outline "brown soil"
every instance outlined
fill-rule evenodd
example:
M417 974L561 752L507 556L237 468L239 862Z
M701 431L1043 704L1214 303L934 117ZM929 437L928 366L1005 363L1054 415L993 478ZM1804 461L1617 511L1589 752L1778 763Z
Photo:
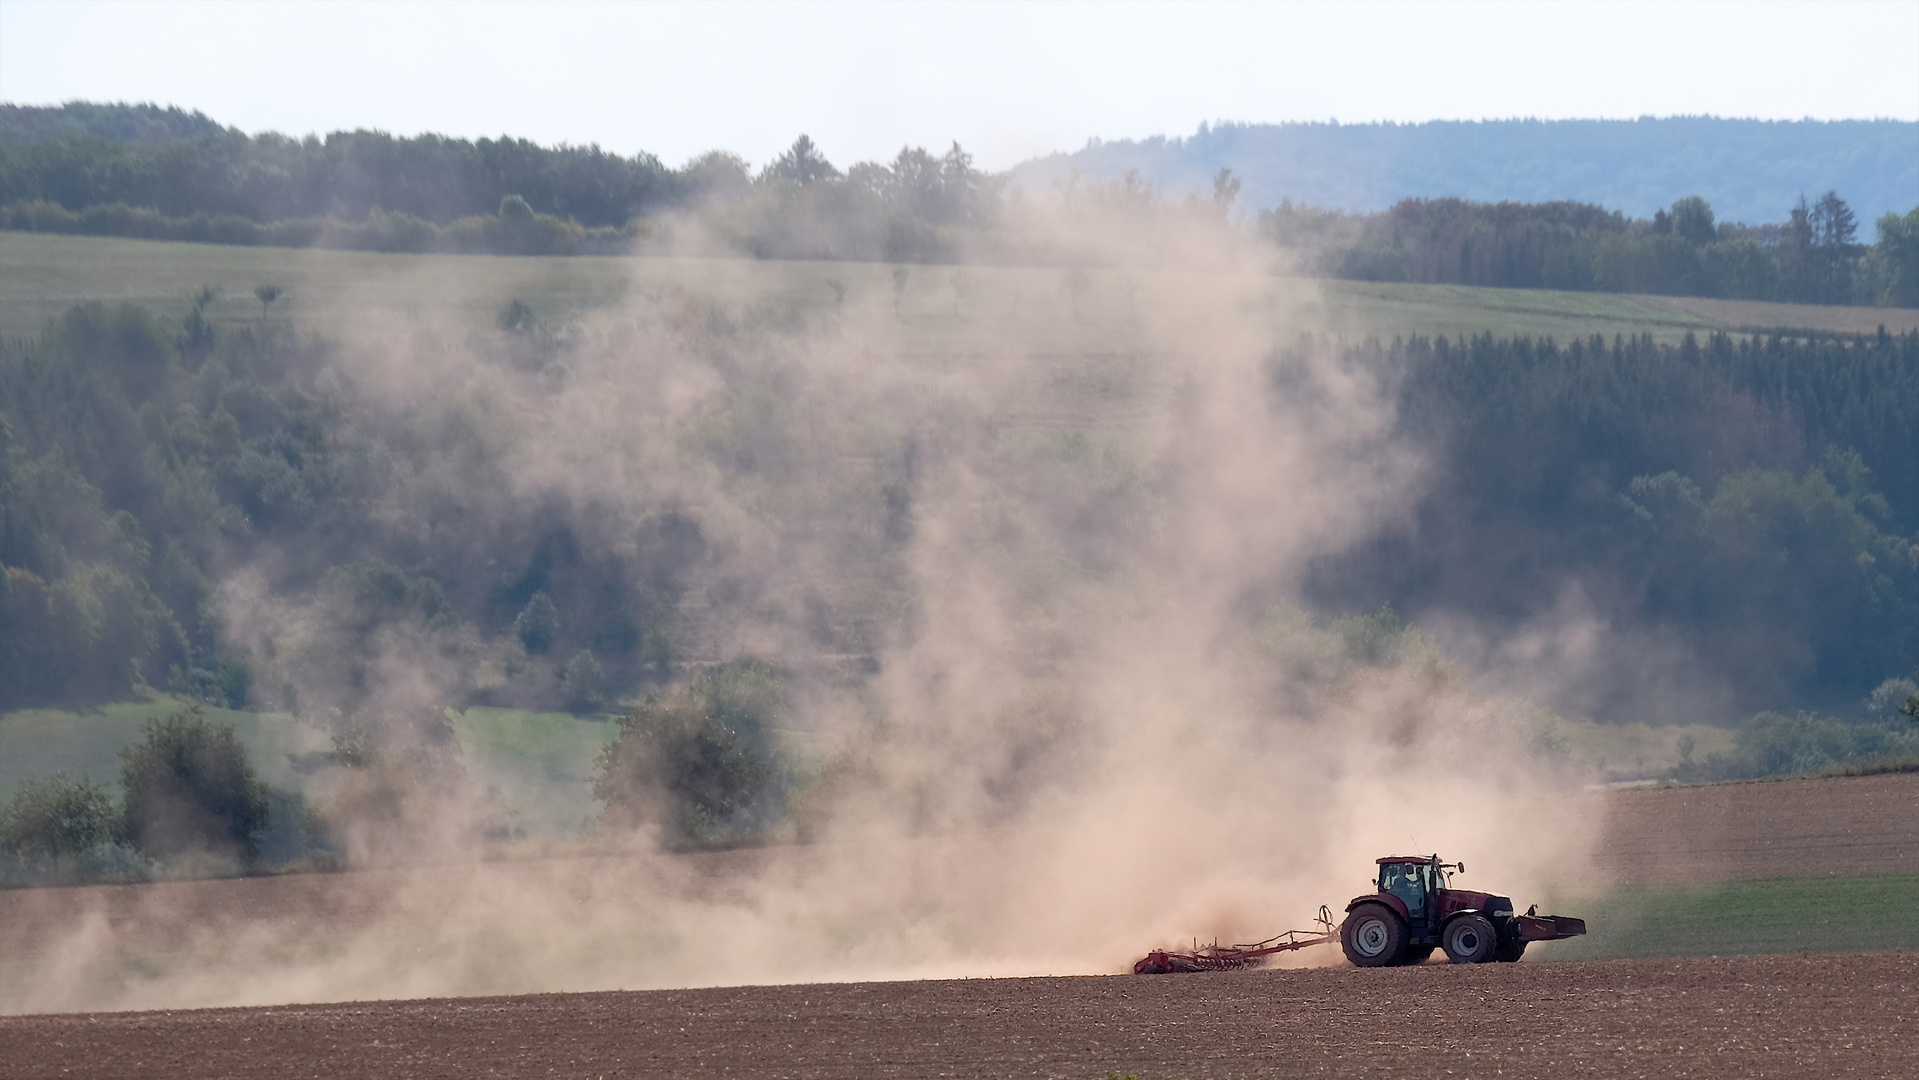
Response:
M1761 1076L1919 1076L1919 955L1883 954L1569 962L1359 971L1347 968L1161 977L1105 977L868 983L428 1000L234 1009L0 1017L0 1076L466 1076L489 1075L819 1077L1024 1076L1169 1078L1344 1075ZM1619 881L1679 881L1919 870L1919 774L1626 790L1606 794L1608 825L1598 858L1602 872ZM153 947L190 928L197 934L253 927L286 940L360 923L421 871L0 893L0 956L30 950L81 911L103 912L120 941ZM694 887L721 890L764 856L736 853L683 861ZM560 860L541 872L599 878L634 872L618 860ZM433 869L446 889L527 863Z
M1101 1077L1115 1071L1152 1078L1339 1076L1806 1077L1905 1077L1918 1074L1919 955L1886 953L1866 955L1587 962L1373 970L1333 969L1157 977L1111 977L844 984L414 1001L178 1012L0 1018L0 1072L10 1077L440 1077L557 1075L595 1077Z
M1617 882L1688 882L1886 872L1919 872L1919 772L1858 777L1812 778L1709 785L1632 788L1609 792L1607 825L1596 861L1603 875Z

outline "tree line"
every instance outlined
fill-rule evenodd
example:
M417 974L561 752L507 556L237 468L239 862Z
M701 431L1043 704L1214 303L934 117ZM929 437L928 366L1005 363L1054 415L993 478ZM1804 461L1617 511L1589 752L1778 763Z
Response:
M1681 199L1649 220L1636 220L1598 206L1570 202L1485 204L1456 199L1408 199L1379 214L1349 214L1285 202L1258 215L1256 229L1275 243L1299 254L1306 272L1354 280L1659 294L1840 305L1919 306L1919 206L1905 214L1887 214L1876 223L1876 243L1863 244L1857 217L1837 191L1812 200L1801 198L1782 223L1754 226L1716 221L1712 207L1697 195Z
M1409 526L1319 565L1316 595L1388 602L1411 618L1442 610L1507 625L1539 613L1575 582L1601 619L1658 636L1667 654L1689 656L1696 686L1725 684L1737 714L1784 707L1855 710L1875 688L1911 672L1919 656L1919 484L1909 463L1919 459L1919 334L1887 335L1860 338L1723 335L1666 345L1647 337L1556 341L1481 336L1460 340L1418 338L1347 347L1349 360L1396 373L1404 432L1433 454L1436 480Z
M1283 200L1366 213L1382 212L1408 196L1450 195L1481 202L1543 203L1558 200L1634 209L1646 216L1685 192L1705 193L1725 219L1753 222L1774 220L1801 195L1836 189L1846 194L1866 225L1887 212L1908 210L1919 187L1919 160L1911 149L1919 127L1912 120L1766 121L1701 115L1607 120L1503 120L1395 122L1202 123L1193 134L1089 141L1082 149L1030 159L1011 170L1015 185L1040 190L1071 171L1104 181L1132 171L1168 190L1205 194L1206 180L1227 166L1246 177L1245 199L1258 209L1279 206Z
M675 169L642 152L628 158L593 147L544 147L512 138L470 140L357 131L295 139L272 133L251 136L177 109L72 103L54 109L0 105L0 229L235 244L407 252L581 255L683 250L667 223L694 220L697 248L752 257L943 263L970 257L1052 261L1075 257L1021 212L1003 177L983 173L957 143L944 155L906 146L891 160L837 168L805 134L757 173L739 156L716 150ZM1919 306L1919 208L1879 218L1871 245L1846 200L1833 191L1782 209L1783 222L1753 225L1718 221L1706 200L1689 195L1644 221L1583 202L1481 203L1455 198L1405 199L1382 213L1345 213L1287 201L1256 213L1254 231L1293 253L1306 273L1357 280L1606 291L1830 304ZM1099 201L1136 216L1162 214L1171 203L1133 171L1110 183L1087 184L1071 171L1052 185L1055 204ZM1228 167L1214 175L1214 205L1229 209L1243 181Z
M842 172L804 135L756 174L738 155L712 151L674 170L647 153L624 157L593 147L544 147L512 138L471 140L358 131L295 139L272 133L250 136L180 110L74 103L54 109L0 105L0 229L254 245L509 254L610 254L644 249L666 214L696 214L729 249L757 256L944 261L956 254L954 231L977 227L995 206L997 186L957 144L942 155L906 146L889 162L861 162Z
M595 147L544 147L515 138L466 140L429 134L411 138L364 130L298 138L268 132L252 136L192 114L141 106L74 103L58 107L0 106L0 204L44 200L74 211L117 204L151 210L166 217L232 216L263 224L301 219L361 220L376 208L443 225L462 217L493 214L506 196L518 194L542 211L592 227L617 227L695 192L702 174L697 164L675 171L644 152L627 158Z

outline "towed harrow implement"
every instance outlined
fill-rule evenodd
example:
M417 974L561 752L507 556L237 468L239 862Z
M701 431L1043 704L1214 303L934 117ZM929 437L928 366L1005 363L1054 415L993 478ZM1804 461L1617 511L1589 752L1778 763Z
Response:
M1270 955L1337 941L1339 934L1327 906L1322 905L1313 930L1291 930L1256 943L1224 946L1215 943L1202 947L1197 945L1189 952L1154 951L1134 964L1134 974L1160 974L1234 970L1260 966Z

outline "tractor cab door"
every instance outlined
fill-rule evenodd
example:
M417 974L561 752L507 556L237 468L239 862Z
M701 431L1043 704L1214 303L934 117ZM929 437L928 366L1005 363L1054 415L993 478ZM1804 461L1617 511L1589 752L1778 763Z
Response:
M1388 863L1380 867L1379 890L1397 897L1405 903L1412 920L1416 923L1426 922L1429 891L1427 879L1427 867L1420 863Z

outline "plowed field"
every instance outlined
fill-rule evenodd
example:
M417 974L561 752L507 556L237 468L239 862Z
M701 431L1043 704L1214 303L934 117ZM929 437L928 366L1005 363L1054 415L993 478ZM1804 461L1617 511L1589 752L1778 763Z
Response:
M1589 960L1369 971L1335 968L1168 977L1098 977L859 983L422 1000L226 1009L0 1017L0 1076L356 1076L1104 1077L1110 1072L1151 1078L1352 1075L1411 1076L1919 1076L1919 953ZM1605 795L1609 826L1597 862L1617 882L1661 882L1919 870L1919 775L1621 791ZM31 949L36 936L60 933L86 900L124 909L115 931L136 943L164 944L170 918L226 928L352 925L379 893L377 874L0 894L0 948ZM719 860L720 876L751 869Z
M1919 955L1884 953L1867 955L1449 966L1363 971L1348 968L1167 977L1100 977L815 985L17 1018L0 1022L0 1073L21 1078L68 1076L330 1078L533 1076L811 1078L1033 1077L1098 1078L1115 1071L1151 1078L1342 1076L1795 1077L1909 1077L1919 1073Z
M1602 873L1615 882L1694 882L1841 874L1919 871L1919 773L1857 777L1811 778L1690 786L1630 788L1609 792L1607 825L1596 858Z

